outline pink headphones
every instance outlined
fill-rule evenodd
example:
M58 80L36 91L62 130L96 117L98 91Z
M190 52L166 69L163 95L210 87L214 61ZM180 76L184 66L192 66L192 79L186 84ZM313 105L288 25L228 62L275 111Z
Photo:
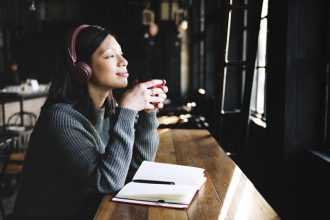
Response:
M75 47L76 41L77 36L81 30L90 26L90 25L83 24L73 29L69 34L66 40L65 52L67 61L70 66L71 66L72 70L72 78L78 82L83 83L87 82L87 80L91 79L92 75L92 70L90 66L86 63L81 61L77 61L77 56Z

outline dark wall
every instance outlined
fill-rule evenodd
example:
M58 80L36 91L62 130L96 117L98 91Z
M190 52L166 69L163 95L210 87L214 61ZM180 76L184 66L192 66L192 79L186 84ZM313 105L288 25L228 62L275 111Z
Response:
M284 178L285 186L283 194L285 194L283 206L284 206L283 211L285 219L330 219L329 201L330 195L330 188L329 190L330 182L328 176L330 172L330 163L328 155L321 155L316 151L317 155L309 151L305 151L297 154L286 163L286 170Z
M288 157L293 152L306 148L319 145L322 132L321 120L323 106L322 101L324 98L323 91L323 77L326 73L326 68L324 60L326 56L326 32L328 8L326 6L326 1L291 0L289 4L288 18L289 20L288 26L287 49L287 64L285 82L286 97L285 110L285 137Z
M57 56L59 52L59 48L63 48L63 42L64 30L58 33L44 32L40 32L30 33L20 37L17 42L20 46L17 54L19 58L21 67L20 72L23 80L27 78L32 78L36 79L41 83L48 83L53 74L55 69Z

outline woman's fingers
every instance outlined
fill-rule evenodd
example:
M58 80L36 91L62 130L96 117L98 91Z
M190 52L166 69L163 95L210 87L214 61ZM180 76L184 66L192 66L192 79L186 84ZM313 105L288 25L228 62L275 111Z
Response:
M165 99L163 97L157 96L151 96L148 101L154 103L159 103L164 101Z
M158 86L161 87L159 86L163 86L164 81L163 80L155 79L153 80L152 80L141 83L142 84L147 88L150 88Z
M166 93L168 90L167 86L165 86L166 81L164 80L155 79L146 82L140 83L135 86L130 90L124 93L120 102L120 106L128 108L139 111L144 109L145 110L149 110L154 111L164 106L163 103L167 97Z
M158 103L156 107L159 109L163 108L164 104L162 103Z
M164 92L161 88L151 88L150 90L149 88L150 94L151 96L155 96L161 94L165 93Z
M162 89L164 93L167 93L168 91L168 87L167 86L163 86Z
M168 96L164 93L162 93L157 96L163 98L164 101L167 97Z

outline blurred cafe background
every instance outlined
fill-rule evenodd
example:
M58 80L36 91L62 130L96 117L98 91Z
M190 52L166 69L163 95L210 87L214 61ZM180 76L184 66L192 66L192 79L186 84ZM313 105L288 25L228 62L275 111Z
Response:
M0 164L0 219L11 212L16 193L19 187L28 140L46 97L55 68L57 55L64 47L65 34L73 27L82 23L101 25L110 30L121 45L125 57L129 63L130 83L137 79L144 80L153 78L166 79L169 92L165 107L157 113L161 128L196 129L207 129L231 158L235 161L269 203L285 219L300 219L310 216L330 219L328 207L330 197L329 180L329 111L330 9L328 0L115 0L0 0L0 147L3 151ZM119 97L123 91L119 91L114 95Z

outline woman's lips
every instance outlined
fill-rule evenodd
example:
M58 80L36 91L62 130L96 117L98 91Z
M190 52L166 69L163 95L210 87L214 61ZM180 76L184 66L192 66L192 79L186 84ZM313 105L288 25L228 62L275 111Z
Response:
M115 74L122 77L127 77L130 75L126 72L119 72Z

